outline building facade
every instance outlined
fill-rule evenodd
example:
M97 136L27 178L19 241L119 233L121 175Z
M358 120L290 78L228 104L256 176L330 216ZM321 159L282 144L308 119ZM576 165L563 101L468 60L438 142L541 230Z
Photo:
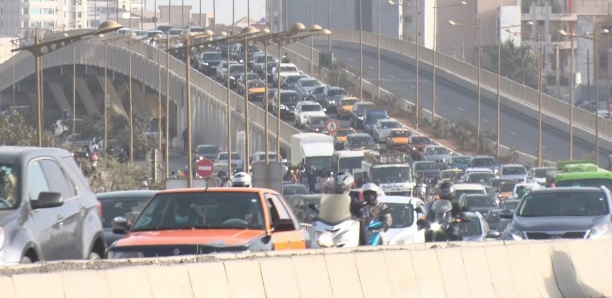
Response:
M88 27L88 5L87 0L64 1L60 0L43 0L13 1L5 0L0 2L0 34L7 36L15 36L25 29L39 28L56 30L57 29L75 29Z

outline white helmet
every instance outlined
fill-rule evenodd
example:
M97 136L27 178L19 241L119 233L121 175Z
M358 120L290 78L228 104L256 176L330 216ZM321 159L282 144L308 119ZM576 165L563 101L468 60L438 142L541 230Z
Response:
M248 173L244 172L239 172L235 174L234 174L231 180L232 186L233 187L245 187L249 188L252 187L252 179L250 175Z
M385 195L384 191L377 185L374 183L365 183L362 187L362 192L369 191L373 191L377 193L377 195L382 196L380 195Z

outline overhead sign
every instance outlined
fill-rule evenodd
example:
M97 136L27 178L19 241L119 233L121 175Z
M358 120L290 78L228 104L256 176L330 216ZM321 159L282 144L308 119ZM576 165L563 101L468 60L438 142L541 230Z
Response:
M333 119L329 119L326 123L326 125L325 126L327 131L331 134L336 133L339 128L339 123L337 120Z
M196 167L196 171L197 175L205 179L210 177L213 173L214 169L214 165L212 161L207 159L202 159L197 162Z

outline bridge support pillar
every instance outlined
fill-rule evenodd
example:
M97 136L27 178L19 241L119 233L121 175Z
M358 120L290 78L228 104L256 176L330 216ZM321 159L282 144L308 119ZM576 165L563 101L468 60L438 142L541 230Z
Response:
M119 115L127 117L128 116L124 107L110 77L107 77L106 80L107 80L106 85L107 90L106 92L109 97L109 110ZM100 84L103 91L104 89L104 76L98 76L98 81Z
M48 83L56 101L59 106L62 110L67 110L72 111L71 107L72 99L69 101L63 89L64 85L60 83L56 83L50 82Z
M87 111L88 115L100 115L100 112L88 87L86 78L82 77L76 77L76 87L78 94L82 101Z

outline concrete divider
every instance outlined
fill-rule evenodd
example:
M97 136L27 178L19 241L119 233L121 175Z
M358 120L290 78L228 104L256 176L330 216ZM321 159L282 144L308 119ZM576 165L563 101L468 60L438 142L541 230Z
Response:
M612 262L608 256L612 248L612 240L560 240L556 241L540 241L465 243L449 245L442 243L434 248L430 244L399 247L387 247L359 249L318 250L173 258L149 260L50 263L0 268L0 292L3 298L24 297L224 297L421 297L612 297L612 286L606 281L612 270Z

